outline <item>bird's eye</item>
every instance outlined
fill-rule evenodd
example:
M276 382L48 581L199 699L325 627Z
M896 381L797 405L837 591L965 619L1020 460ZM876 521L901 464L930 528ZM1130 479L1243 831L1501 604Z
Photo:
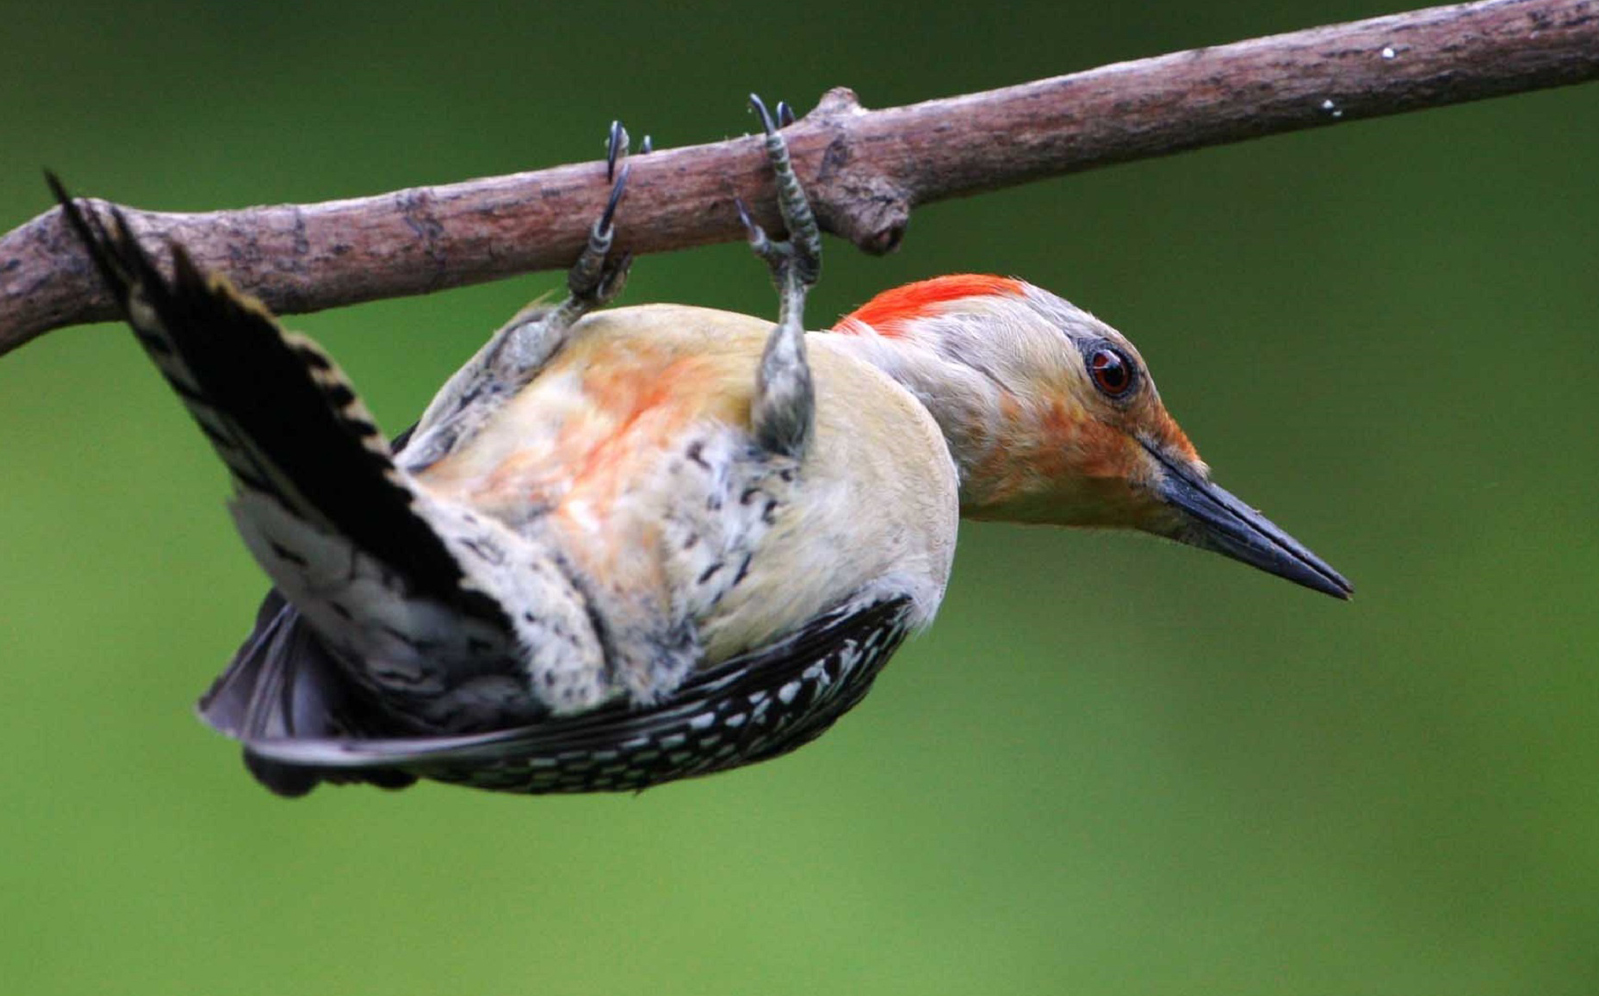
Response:
M1128 392L1134 383L1133 367L1130 361L1119 351L1109 347L1098 347L1088 356L1088 370L1097 388L1111 398L1120 398Z

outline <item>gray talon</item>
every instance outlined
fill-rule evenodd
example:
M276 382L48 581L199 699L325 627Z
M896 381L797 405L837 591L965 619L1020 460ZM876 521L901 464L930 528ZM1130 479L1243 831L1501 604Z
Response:
M764 103L758 95L751 93L749 97L749 101L758 114L762 121L764 131L769 136L774 134L777 129L772 117Z
M630 175L631 164L623 160L619 175L615 178L610 196L600 218L595 222L595 231L610 234L615 213L626 187L627 181Z
M774 279L782 289L792 278L804 288L814 284L819 275L821 246L819 229L803 189L793 171L786 140L778 133L775 121L758 95L751 93L750 103L760 116L765 129L767 157L775 175L779 209L789 236L785 241L770 240L759 225L752 222L742 202L738 204L741 220L749 233L751 246L772 268ZM779 119L784 115L787 104L779 101Z
M779 244L772 241L759 223L755 222L748 212L747 207L740 198L735 198L735 206L740 220L747 233L747 239L753 252L767 263L773 270L774 279L781 283L781 276L777 271L780 264L782 250Z
M629 137L626 129L619 120L611 122L607 140L607 176L611 189L606 205L591 227L588 240L579 258L568 272L568 299L555 309L552 325L568 326L588 311L611 301L624 286L631 255L626 253L615 259L609 258L614 236L614 221L620 203L627 189L632 167L628 160Z
M615 178L615 167L620 158L624 157L629 143L629 138L625 128L619 120L613 120L610 126L607 147L607 182L613 182Z

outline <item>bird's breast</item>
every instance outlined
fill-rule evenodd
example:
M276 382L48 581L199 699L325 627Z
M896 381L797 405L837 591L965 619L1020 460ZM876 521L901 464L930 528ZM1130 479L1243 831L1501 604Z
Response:
M927 619L942 593L954 541L956 502L952 463L930 416L887 376L819 342L810 351L817 396L816 431L802 461L767 454L754 442L749 421L759 359L772 325L760 318L679 306L647 306L603 312L584 319L560 354L465 445L417 475L429 491L494 516L537 542L554 544L611 612L639 625L686 621L700 633L709 663L758 645L875 586L908 591L919 598Z

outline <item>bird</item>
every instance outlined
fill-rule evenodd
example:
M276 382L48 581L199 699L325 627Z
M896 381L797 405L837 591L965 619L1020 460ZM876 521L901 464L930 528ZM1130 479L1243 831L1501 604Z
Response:
M903 639L931 624L948 584L960 518L1134 529L1209 550L1340 599L1352 595L1350 582L1262 515L1220 487L1163 403L1141 354L1119 331L1062 298L1019 278L969 272L922 280L880 293L823 331L805 330L804 302L820 271L820 231L781 134L794 115L751 97L787 238L771 238L737 202L754 254L765 263L779 294L778 320L678 304L602 308L619 295L632 259L612 246L630 167L625 129L613 123L606 168L612 191L558 302L520 310L443 386L414 427L388 441L337 364L309 338L283 331L269 310L169 241L164 269L113 206L108 220L48 177L66 219L139 340L230 471L231 513L247 548L273 582L250 634L198 706L205 722L242 743L247 769L270 791L293 798L325 783L404 788L421 778L516 794L635 790L771 759L815 739L862 698Z

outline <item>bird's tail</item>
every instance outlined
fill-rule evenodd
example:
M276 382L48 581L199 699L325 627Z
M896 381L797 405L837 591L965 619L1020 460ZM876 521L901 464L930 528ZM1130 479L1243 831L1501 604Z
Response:
M393 665L392 658L367 660L361 642L376 629L403 640L442 619L472 618L493 634L507 629L503 612L491 596L467 583L464 569L421 510L426 499L393 461L391 449L347 379L323 351L304 337L284 332L267 309L219 276L204 274L181 245L169 244L170 277L141 243L120 210L72 200L54 176L48 177L66 218L138 339L229 470L237 492L235 519L254 555L284 592L268 595L255 631L199 706L209 724L244 742L263 737L328 736L355 733L374 715L351 677L371 683L370 669ZM250 766L260 780L285 795L306 792L322 775L257 759ZM386 784L386 772L362 779ZM370 670L355 676L351 662Z
M286 513L326 534L340 537L402 576L413 593L453 603L461 597L462 568L430 525L416 510L417 497L404 474L394 466L390 449L353 387L325 352L307 338L284 332L263 304L239 292L222 276L203 274L182 246L170 244L171 278L167 278L140 245L121 212L111 207L109 225L92 209L72 201L55 177L48 177L67 218L136 335L230 471L241 496L268 497Z

